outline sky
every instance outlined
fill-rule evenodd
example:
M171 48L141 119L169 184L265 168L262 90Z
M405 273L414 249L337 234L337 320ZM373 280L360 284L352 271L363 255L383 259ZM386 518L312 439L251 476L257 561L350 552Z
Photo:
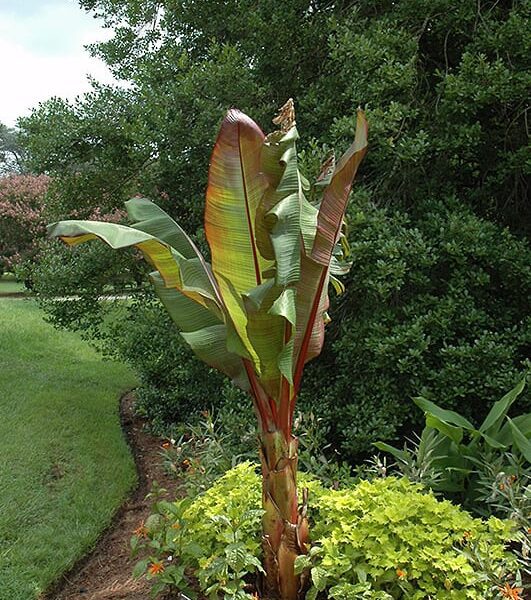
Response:
M0 122L12 127L19 116L27 115L33 107L53 96L71 99L80 94L89 90L88 74L105 83L113 82L112 76L103 62L90 56L84 45L93 42L108 39L113 33L102 28L99 21L81 9L75 0L0 0Z

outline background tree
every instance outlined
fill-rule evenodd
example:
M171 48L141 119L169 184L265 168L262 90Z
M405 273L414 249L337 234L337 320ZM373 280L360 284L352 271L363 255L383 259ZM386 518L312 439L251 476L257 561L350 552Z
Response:
M18 132L13 128L8 127L0 122L0 175L11 173L21 173L25 171L25 150L20 142Z
M326 395L307 385L302 397L326 422L334 411L342 411L345 425L333 438L353 457L369 450L371 439L396 437L420 420L408 397L419 393L481 419L487 407L516 381L531 338L525 299L531 285L527 191L528 147L527 91L529 87L529 3L521 0L457 4L449 0L360 1L274 0L181 1L82 0L82 7L95 10L107 25L115 28L115 38L91 48L115 73L132 84L126 91L102 86L74 105L57 100L47 102L20 123L32 169L53 174L57 200L49 207L53 218L63 218L74 207L116 207L136 192L152 198L196 235L194 239L204 250L201 209L210 147L225 109L234 105L263 121L290 95L299 103L300 127L311 135L300 156L306 170L315 175L330 146L345 150L353 134L357 105L365 106L371 130L371 145L350 210L350 240L353 263L349 294L338 301L341 318L333 322L323 356L309 371ZM122 329L124 356L140 367L145 383L139 399L162 398L145 409L161 422L175 418L191 384L173 366L183 353L168 341L168 354L160 356L146 326L143 358ZM81 253L64 260L48 249L35 276L51 294L76 289L67 261L84 262ZM103 308L88 302L48 308L62 325L84 327ZM98 260L84 260L90 294L97 294L104 281L98 275ZM62 264L61 289L51 289L46 273ZM149 353L156 353L161 375L145 369ZM181 384L174 393L175 381L155 390L152 381L167 381L170 370ZM351 365L345 378L335 375L343 364ZM110 266L110 258L102 252L102 271ZM360 414L359 425L349 427L350 416ZM207 405L212 379L203 393Z

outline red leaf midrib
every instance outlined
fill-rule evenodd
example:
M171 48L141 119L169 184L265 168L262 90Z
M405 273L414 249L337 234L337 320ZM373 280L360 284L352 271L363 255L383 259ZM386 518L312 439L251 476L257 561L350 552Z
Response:
M251 218L245 172L242 159L242 154L240 130L240 123L238 123L238 129L237 133L238 139L238 153L242 178L243 188L245 203L246 214L249 231L251 246L253 257L256 281L257 285L261 285L261 278L257 250Z

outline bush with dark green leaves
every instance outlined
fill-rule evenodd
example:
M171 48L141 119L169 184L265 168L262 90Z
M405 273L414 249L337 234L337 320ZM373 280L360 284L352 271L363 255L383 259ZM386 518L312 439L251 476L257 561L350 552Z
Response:
M524 0L489 0L479 3L444 0L345 0L187 1L80 0L83 8L94 9L115 32L115 37L92 48L117 75L133 84L127 89L96 85L92 93L72 103L56 99L46 102L19 123L29 168L53 176L50 220L63 218L74 210L89 215L95 205L107 213L136 192L156 200L187 229L201 235L203 203L210 149L225 109L236 105L264 125L290 95L296 100L298 125L310 136L301 142L302 162L315 174L329 147L344 149L352 139L357 105L365 106L370 126L369 151L358 176L350 235L353 263L346 294L333 303L324 356L308 368L300 402L323 418L332 440L351 458L367 452L375 439L393 439L420 422L420 415L411 411L410 396L422 394L475 419L515 381L529 347L529 245L524 236L529 231L527 118L530 4ZM124 325L110 341L139 369L142 382L141 403L152 417L170 421L202 402L187 402L208 379L203 398L220 380L183 355L170 330L156 332L165 356L149 345L150 330L129 314L127 323L137 334L137 344ZM91 288L74 272L58 243L51 276L60 278L64 295L80 292L84 301L52 308L54 321L62 325L81 326L101 336L88 322L97 312L98 286ZM106 255L83 248L92 277L110 268ZM134 285L134 261L115 257L115 276ZM523 399L520 408L529 407L529 399Z
M332 319L323 356L308 370L302 393L302 404L311 407L332 429L332 437L351 458L368 450L378 431L383 439L392 439L422 422L422 412L412 405L411 397L421 395L460 412L479 425L493 401L514 385L529 351L531 339L531 321L527 309L531 288L531 252L526 244L498 225L475 216L470 209L450 200L445 202L428 201L413 214L375 208L368 204L355 203L350 216L350 238L352 267L344 294L336 298L330 311ZM528 392L515 409L521 411L530 408Z
M153 297L151 303L144 297L131 303L127 308L128 317L124 320L117 320L112 329L112 338L106 341L107 351L116 355L130 363L140 376L140 387L137 391L137 410L150 420L155 430L162 433L178 422L194 420L203 410L217 410L223 403L231 387L230 381L216 371L207 367L192 354L188 347L176 332L175 326L157 299ZM252 407L249 400L249 412Z

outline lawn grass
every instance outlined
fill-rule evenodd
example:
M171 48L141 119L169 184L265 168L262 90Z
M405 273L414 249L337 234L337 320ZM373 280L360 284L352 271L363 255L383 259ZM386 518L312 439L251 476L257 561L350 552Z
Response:
M14 276L6 275L0 277L0 295L18 293L25 292L27 291L23 283L21 283L15 280Z
M72 333L60 332L43 322L40 311L32 300L0 298L0 600L29 600L35 598L91 547L135 481L134 465L120 428L117 399L120 393L136 384L132 372L122 365L104 361L85 343Z

